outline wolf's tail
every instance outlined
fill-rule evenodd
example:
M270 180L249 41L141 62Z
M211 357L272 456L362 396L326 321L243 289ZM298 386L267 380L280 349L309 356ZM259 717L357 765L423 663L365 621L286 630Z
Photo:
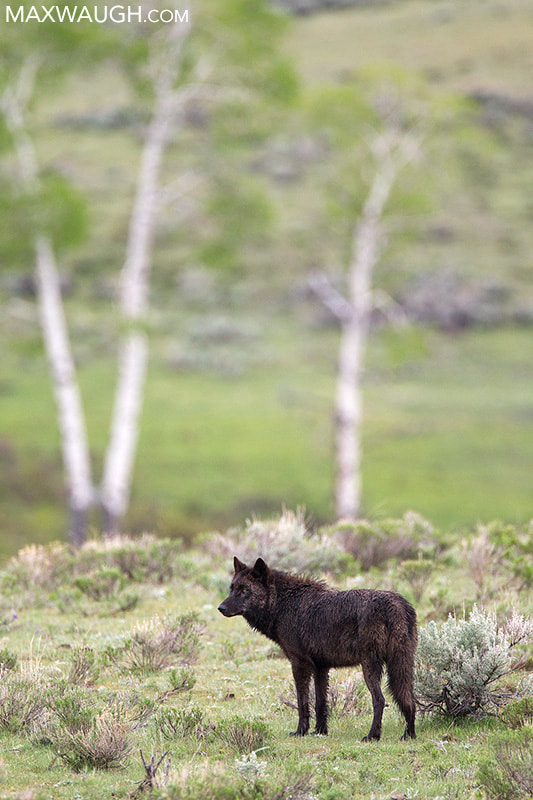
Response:
M414 678L415 655L418 637L415 610L409 603L402 598L402 610L403 624L396 624L389 633L389 644L386 662L389 688L395 701L406 720L405 736L415 738L415 721L416 709L413 690Z

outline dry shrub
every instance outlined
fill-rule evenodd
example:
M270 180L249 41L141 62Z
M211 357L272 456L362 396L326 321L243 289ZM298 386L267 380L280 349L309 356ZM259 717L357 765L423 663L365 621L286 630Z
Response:
M69 684L81 684L83 685L94 684L99 677L100 671L97 661L97 655L93 649L85 646L80 646L73 650L71 667L67 679Z
M309 573L326 572L343 572L351 561L343 549L340 541L326 531L312 532L307 527L303 510L299 509L295 512L285 509L279 518L264 520L253 518L247 521L243 529L232 529L225 535L217 534L209 541L210 554L218 558L222 556L225 560L229 560L236 554L246 562L254 561L258 554L277 568Z
M182 565L182 544L175 540L159 539L154 535L145 533L137 539L122 535L116 535L108 538L91 540L85 543L78 555L78 571L87 573L97 565L101 568L116 569L125 577L134 581L161 584L170 580L178 573L182 572L181 565L187 573L191 571L191 565L187 564Z
M400 564L398 571L399 576L409 584L416 603L419 603L425 591L431 580L435 567L435 562L427 559L418 558L416 559L407 559Z
M440 546L435 529L428 521L414 512L409 511L399 520L388 520L378 523L362 520L354 522L340 522L328 529L330 534L339 540L344 550L360 563L362 569L366 571L373 567L381 567L388 559L414 559L418 557L432 557Z
M335 677L331 677L328 692L328 707L331 715L343 716L360 714L367 712L367 691L364 682L358 674L345 680L339 680ZM287 707L297 710L298 706L295 688L292 682L286 692L282 693L279 698L280 702ZM311 708L315 708L315 694L314 683L310 682L309 699Z
M330 684L328 698L328 703L331 714L339 716L356 715L366 712L366 706L367 690L363 680L358 675L344 680L333 679Z
M72 556L67 546L58 542L54 542L48 545L31 544L20 550L18 554L9 560L2 576L4 585L8 588L20 590L33 590L37 588L52 592L69 574L72 561Z
M246 754L259 749L263 747L268 736L269 732L268 726L262 719L246 718L234 716L223 720L215 727L215 735L231 748L235 752L239 754Z
M465 555L469 573L476 587L479 598L486 599L487 593L487 582L490 582L498 570L501 561L502 551L491 541L489 531L486 526L479 525L478 530L478 534L468 542L463 541L463 548Z
M307 773L292 777L284 783L279 786L273 786L270 790L266 790L263 794L264 800L311 800L316 797L312 790L313 782L311 774Z
M100 713L87 725L78 730L70 730L64 727L59 734L56 743L61 758L68 766L77 771L87 768L104 769L120 768L124 767L133 747L130 725L119 711L105 709Z
M159 539L153 535L146 534L135 539L123 535L101 540L96 539L86 542L78 551L66 544L57 542L47 545L30 544L9 560L5 568L0 574L0 582L4 595L17 592L17 603L31 604L42 594L56 592L63 587L69 589L74 585L91 599L98 601L110 596L116 596L130 581L161 584L175 577L190 578L199 573L198 557L194 558L183 553L181 543L170 539Z
M192 613L178 617L155 618L137 626L122 647L108 650L108 656L121 668L147 673L158 671L182 665L189 665L196 662L199 652L199 636L202 630L197 614Z
M43 679L38 673L22 674L11 671L0 674L0 727L15 732L23 731L30 732L32 728L46 712L52 696L52 690L48 682Z
M194 705L186 708L178 709L174 708L162 709L158 712L155 721L157 730L165 740L173 740L187 738L194 738L201 740L208 738L214 732L214 726L206 720L202 710Z

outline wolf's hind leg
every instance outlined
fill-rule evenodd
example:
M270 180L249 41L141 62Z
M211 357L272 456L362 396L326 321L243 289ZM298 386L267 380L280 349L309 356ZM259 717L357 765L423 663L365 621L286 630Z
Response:
M315 707L316 721L315 734L327 735L328 731L328 705L327 700L329 681L329 672L328 668L317 668L314 675L315 691Z
M383 667L383 663L375 659L373 660L366 658L361 661L364 680L371 694L374 714L372 724L369 732L362 741L379 740L381 736L382 717L385 704L385 699L381 689L381 682Z

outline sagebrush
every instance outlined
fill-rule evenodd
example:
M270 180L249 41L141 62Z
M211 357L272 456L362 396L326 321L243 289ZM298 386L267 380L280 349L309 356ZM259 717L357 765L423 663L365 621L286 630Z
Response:
M498 625L496 617L475 607L466 619L450 615L447 621L439 624L433 621L420 631L417 655L416 692L419 704L424 711L444 713L452 717L462 717L470 715L482 716L493 711L507 702L512 695L508 687L501 685L501 679L520 668L520 661L513 661L512 648L533 634L533 622L515 614L503 626Z

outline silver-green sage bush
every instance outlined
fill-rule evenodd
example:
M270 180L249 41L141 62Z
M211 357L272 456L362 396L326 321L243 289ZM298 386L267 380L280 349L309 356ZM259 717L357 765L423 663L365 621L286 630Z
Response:
M494 615L484 612L475 606L467 618L459 619L451 614L445 623L431 622L420 631L417 659L416 684L415 689L419 705L423 711L443 713L452 717L483 716L507 702L514 693L500 684L502 678L520 669L520 660L514 657L513 648L533 635L533 621L516 614L500 627Z

